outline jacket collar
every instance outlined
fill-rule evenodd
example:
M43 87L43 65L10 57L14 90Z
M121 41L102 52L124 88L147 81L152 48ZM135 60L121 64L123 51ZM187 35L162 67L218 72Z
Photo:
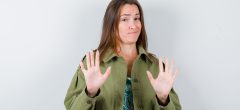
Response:
M104 56L103 57L103 62L107 62L116 57L120 57L112 50L114 49L111 48L107 49L107 50ZM142 46L138 46L138 49L137 47L139 55L137 55L141 57L140 58L146 57L149 61L150 60L151 63L152 61L152 60L149 54Z

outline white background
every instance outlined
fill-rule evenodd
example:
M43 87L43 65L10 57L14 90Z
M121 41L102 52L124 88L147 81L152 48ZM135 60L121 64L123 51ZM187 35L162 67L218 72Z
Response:
M99 42L101 32L102 20L106 7L110 0L87 0L0 0L0 110L65 110L63 102L68 87L79 62L86 52L96 48ZM240 0L139 0L142 6L145 14L145 23L149 41L149 51L157 55L175 59L176 65L180 72L175 83L174 87L178 94L183 108L183 110L240 110L240 88L239 84L240 64L240 30Z

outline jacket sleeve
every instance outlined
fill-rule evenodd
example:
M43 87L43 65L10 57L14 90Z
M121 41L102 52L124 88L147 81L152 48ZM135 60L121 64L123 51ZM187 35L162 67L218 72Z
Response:
M64 103L66 110L93 110L95 109L95 105L97 97L97 96L93 98L89 97L88 96L85 91L86 90L86 86L83 73L82 72L79 65L79 67L77 69L69 87L65 98Z
M160 105L157 100L157 98L155 98L155 105L154 110L181 110L181 106L179 100L179 99L175 91L173 90L175 89L172 89L169 94L169 101L167 105L165 106Z

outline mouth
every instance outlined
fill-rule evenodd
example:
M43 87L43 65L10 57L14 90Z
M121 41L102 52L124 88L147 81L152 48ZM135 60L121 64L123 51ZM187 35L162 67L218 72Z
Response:
M139 32L130 32L127 34L137 34Z

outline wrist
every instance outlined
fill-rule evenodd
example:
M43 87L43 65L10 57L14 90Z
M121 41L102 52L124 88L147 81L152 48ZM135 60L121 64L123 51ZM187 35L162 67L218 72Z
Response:
M99 92L99 90L90 90L87 88L86 87L85 91L88 96L92 98L96 96Z
M167 95L158 95L157 93L156 97L157 95L158 102L160 105L164 105L164 106L168 104L169 100L169 96Z

